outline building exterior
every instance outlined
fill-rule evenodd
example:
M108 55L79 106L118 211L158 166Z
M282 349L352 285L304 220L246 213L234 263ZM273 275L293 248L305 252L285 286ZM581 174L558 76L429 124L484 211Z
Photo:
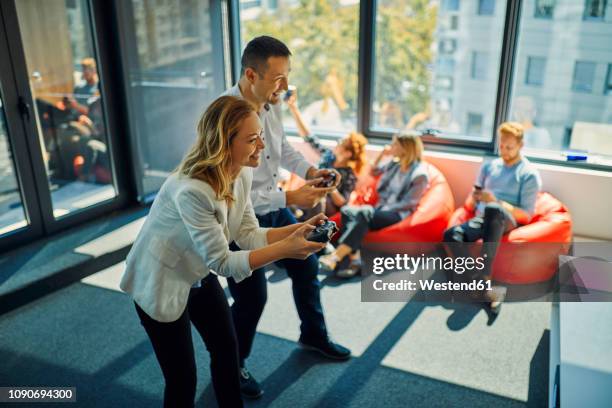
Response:
M582 134L573 132L575 122L587 122L597 124L612 124L612 48L608 45L612 34L612 5L605 1L547 0L525 0L521 12L516 64L514 68L511 104L509 118L522 122L532 131L533 137L526 140L528 146L554 150L571 147ZM449 107L459 133L490 139L494 117L495 97L497 90L505 9L505 3L488 0L465 1L457 0L441 0L437 31L437 62L434 68L432 95L434 106Z

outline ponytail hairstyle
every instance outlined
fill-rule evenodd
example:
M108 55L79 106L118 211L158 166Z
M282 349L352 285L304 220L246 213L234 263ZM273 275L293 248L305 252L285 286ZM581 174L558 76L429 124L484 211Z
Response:
M404 153L400 158L400 161L403 166L407 167L415 161L420 161L422 158L424 148L420 136L411 134L401 133L395 136L396 137Z

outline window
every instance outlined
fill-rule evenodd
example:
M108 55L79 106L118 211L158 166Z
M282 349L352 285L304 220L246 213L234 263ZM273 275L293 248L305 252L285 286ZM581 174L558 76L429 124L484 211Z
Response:
M462 15L460 36L454 31L448 29L448 16L437 10L434 2L415 0L378 0L376 9L375 54L373 58L372 97L369 130L388 134L401 129L412 128L420 129L431 128L440 131L439 138L454 140L488 142L494 133L493 128L502 40L505 15L505 2L498 2L499 11L491 18L490 24L477 24L477 13ZM471 117L472 122L468 123L468 112L479 112L480 118L478 127L474 124L476 119ZM474 0L460 4L474 10L479 4ZM441 8L450 5L440 2ZM473 78L478 80L477 86L473 82Z
M544 76L546 64L546 59L543 57L528 57L527 68L525 83L528 85L542 86L544 82Z
M542 19L552 19L554 11L556 0L535 0L535 8L534 17Z
M455 68L455 60L451 57L439 57L437 61L438 66L437 67L437 71L439 74L446 75L453 75Z
M298 103L304 120L312 131L322 133L339 132L343 133L355 129L357 124L357 102L359 1L312 0L304 1L279 2L279 8L266 7L267 2L262 2L261 12L257 15L241 11L241 35L243 48L251 38L262 35L270 35L286 43L292 53L292 69L289 82L297 87L299 99ZM287 128L296 127L288 109L283 116Z
M176 167L195 139L194 127L204 108L225 89L222 42L219 36L221 29L207 1L179 0L168 3L128 0L118 3L126 15L126 23L123 27L126 71L128 76L127 86L129 119L135 139L132 143L135 148L138 192L142 200L158 190L169 173ZM181 9L190 11L183 13L176 13Z
M495 6L495 0L479 0L478 9L478 14L481 15L492 15L494 14Z
M119 193L114 182L111 149L111 135L106 126L104 83L99 59L95 48L88 1L81 0L69 2L16 2L18 21L22 30L29 34L23 38L23 47L28 74L39 79L30 82L41 145L55 220L116 197ZM57 25L50 31L52 24Z
M451 76L445 76L441 75L436 77L436 87L439 91L440 90L452 91L453 87L453 77Z
M588 150L597 154L612 156L612 152L607 141L612 133L612 124L609 112L610 96L605 96L605 90L612 86L609 73L607 83L600 85L595 82L596 64L592 62L601 58L602 49L609 50L609 40L612 36L612 24L601 25L596 32L584 35L586 21L581 20L582 11L580 7L564 8L564 20L554 19L546 23L551 28L550 32L564 31L564 36L549 36L546 32L530 28L530 23L524 20L530 19L531 2L523 2L516 54L517 61L527 61L523 64L515 64L508 115L507 119L522 123L527 129L524 140L527 154L557 154L567 148ZM576 41L569 45L566 38L572 38ZM531 82L542 82L536 87ZM563 48L563 53L554 52ZM581 61L574 62L579 57Z
M457 41L454 39L444 39L439 42L439 46L438 50L440 54L450 54L454 53L457 47Z
M455 15L452 15L450 19L450 29L454 31L458 30L459 28L459 16Z
M572 90L579 92L585 92L590 93L593 89L593 83L595 72L596 64L593 62L581 61L577 61L575 64L573 80L572 85Z
M468 113L467 122L467 130L469 134L480 134L482 131L482 114L476 113Z
M604 94L607 95L611 95L612 93L612 64L608 64L607 72L604 90Z
M472 54L471 77L472 79L483 80L487 80L487 54L484 52L474 51Z
M241 0L240 4L240 8L243 9L248 9L261 7L262 3L261 0Z
M585 0L585 6L583 18L586 20L604 20L607 2L606 0Z
M458 11L459 9L459 0L443 0L442 3L442 10L447 11Z
M5 121L5 117L1 94L0 97L0 215L0 236L28 225L28 221L25 214L22 197L21 197L18 177L18 173L16 170L8 133Z

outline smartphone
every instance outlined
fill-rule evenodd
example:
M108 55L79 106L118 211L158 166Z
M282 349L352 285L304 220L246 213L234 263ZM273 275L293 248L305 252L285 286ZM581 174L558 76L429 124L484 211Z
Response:
M283 98L285 102L289 100L289 99L292 95L296 88L295 86L289 84L288 89L285 93Z

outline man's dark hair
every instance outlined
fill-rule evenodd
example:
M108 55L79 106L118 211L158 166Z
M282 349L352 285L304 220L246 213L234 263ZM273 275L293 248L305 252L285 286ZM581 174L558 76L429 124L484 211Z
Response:
M261 78L267 69L266 63L269 57L288 57L292 55L287 46L281 41L275 38L268 36L260 36L251 40L244 49L241 60L241 75L244 75L245 70L248 68L252 68L258 73Z

